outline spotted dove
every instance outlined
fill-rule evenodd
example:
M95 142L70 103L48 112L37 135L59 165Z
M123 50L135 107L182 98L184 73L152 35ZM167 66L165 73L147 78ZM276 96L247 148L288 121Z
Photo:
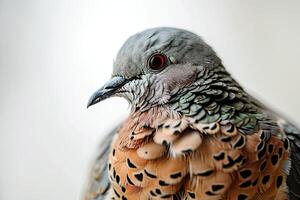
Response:
M185 30L165 27L149 29L131 36L120 49L115 60L111 79L101 88L93 94L88 103L88 107L112 96L124 97L131 104L131 112L127 119L106 137L93 168L84 199L89 200L116 199L129 200L169 199L184 200L300 200L300 133L298 129L279 115L248 94L232 77L225 69L220 59L209 45L204 42L198 35Z

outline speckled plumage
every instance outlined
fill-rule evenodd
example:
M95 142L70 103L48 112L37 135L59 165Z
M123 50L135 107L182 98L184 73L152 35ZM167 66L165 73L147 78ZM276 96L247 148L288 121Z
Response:
M113 95L126 98L130 103L132 108L130 115L117 130L112 132L102 146L102 150L95 164L85 197L86 200L115 199L160 199L249 200L283 200L288 199L293 200L300 199L300 132L294 126L250 96L230 75L223 66L221 61L210 47L194 34L185 30L170 28L155 28L136 34L128 39L119 52L114 66L113 79L113 86L118 85L117 90L108 84L95 94L90 101L89 106ZM151 71L147 66L147 60L150 55L157 52L163 53L168 59L166 68L158 72Z

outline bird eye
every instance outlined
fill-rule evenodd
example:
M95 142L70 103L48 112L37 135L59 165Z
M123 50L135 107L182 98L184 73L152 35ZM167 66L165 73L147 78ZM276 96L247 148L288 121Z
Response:
M157 54L154 54L149 58L148 65L151 70L158 71L164 69L166 65L166 56L160 53L155 53Z

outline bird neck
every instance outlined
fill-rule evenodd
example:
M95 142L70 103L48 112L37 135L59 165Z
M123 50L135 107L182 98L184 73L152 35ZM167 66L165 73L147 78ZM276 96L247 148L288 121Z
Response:
M188 117L194 118L204 124L227 120L233 122L238 127L249 129L253 129L257 128L257 119L263 117L263 114L259 108L251 102L249 95L244 90L231 76L223 67L204 67L199 73L197 77L197 81L193 83L190 87L180 90L171 96L170 103L171 108L180 113Z

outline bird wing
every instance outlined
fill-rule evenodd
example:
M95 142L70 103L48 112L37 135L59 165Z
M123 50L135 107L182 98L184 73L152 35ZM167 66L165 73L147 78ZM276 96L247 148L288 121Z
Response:
M86 191L84 193L83 199L86 200L104 200L109 190L110 186L110 184L108 172L108 159L111 145L113 137L117 131L117 129L114 129L114 130L110 132L102 142L98 151L97 156L92 166L89 179L87 185Z
M289 139L290 143L290 156L291 166L288 178L287 179L287 183L289 190L289 199L292 200L300 200L300 131L292 124L288 122L284 121L283 120L282 125L283 129Z
M296 126L289 122L284 119L287 119L283 117L279 114L269 108L259 101L253 97L251 97L252 102L262 109L266 111L268 113L278 119L278 123L288 138L289 139L290 147L290 160L291 162L289 174L287 179L287 183L289 195L289 200L300 200L300 131Z

